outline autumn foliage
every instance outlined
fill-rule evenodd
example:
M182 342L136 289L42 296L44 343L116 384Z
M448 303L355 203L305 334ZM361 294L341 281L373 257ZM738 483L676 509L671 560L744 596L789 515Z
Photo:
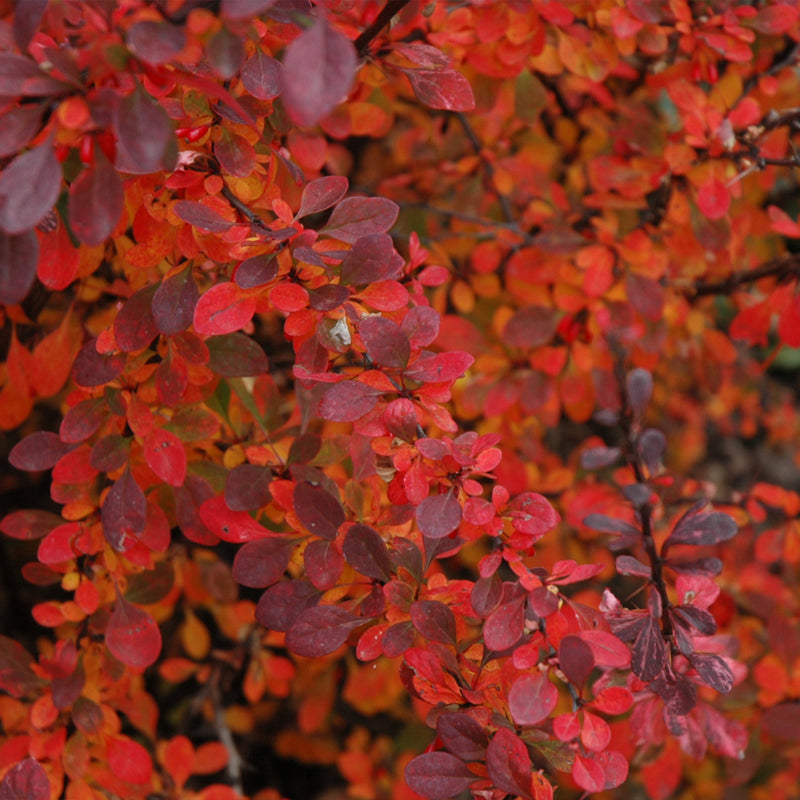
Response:
M798 187L800 8L793 0L218 0L0 0L0 458L0 800L237 800L429 800L577 797L796 798L800 777L800 425L795 387L800 363L800 191Z

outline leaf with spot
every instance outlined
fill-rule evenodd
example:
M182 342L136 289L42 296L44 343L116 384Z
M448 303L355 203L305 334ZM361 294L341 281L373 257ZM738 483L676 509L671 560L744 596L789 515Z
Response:
M51 785L44 769L34 757L28 757L9 769L0 784L0 800L48 800L51 796Z
M0 230L11 236L20 235L33 228L50 212L57 200L61 189L62 175L62 168L55 156L52 142L48 141L19 155L0 173Z
M278 582L282 577L288 565L291 555L297 544L296 539L276 536L269 536L247 542L240 547L234 559L232 570L233 578L241 585L253 588L265 588Z
M323 606L314 606L303 611L286 633L286 645L289 650L299 656L314 658L330 654L344 644L351 632L365 623L365 618L358 617L341 607L327 605Z
M296 485L293 495L294 510L298 519L305 528L312 533L325 539L331 540L335 539L340 525L344 522L346 517L345 512L339 500L321 486L316 486L305 480Z
M185 478L187 466L186 452L183 443L175 434L160 428L156 428L143 439L143 451L145 459L148 465L158 477L166 483L173 486L180 486Z
M432 800L446 800L462 793L477 778L460 758L445 752L430 752L414 757L407 765L405 771L405 780L409 787L416 793Z
M428 640L456 646L457 642L456 637L456 618L451 608L442 602L433 600L420 600L412 603L410 610L411 619L417 631Z
M532 762L525 743L515 734L506 728L500 728L495 734L488 746L486 756L486 765L489 776L495 787L512 795L527 798L533 798L531 777L533 770Z
M391 580L392 574L392 567L391 558L387 547L381 536L374 528L361 523L357 523L348 529L342 544L342 553L348 564L361 574L372 579L387 582Z
M94 163L85 168L71 185L69 190L68 205L69 222L71 230L82 243L89 246L102 244L111 234L120 220L124 205L124 189L120 176L107 159L100 148L96 148Z
M126 552L135 544L139 536L145 530L147 503L144 493L136 481L130 469L127 466L121 477L115 481L105 498L101 510L101 520L104 536L114 550L118 552Z
M341 201L336 206L322 232L343 242L354 244L361 238L369 235L386 233L396 221L399 211L398 205L389 199L377 197L350 197ZM374 277L370 280L380 280Z

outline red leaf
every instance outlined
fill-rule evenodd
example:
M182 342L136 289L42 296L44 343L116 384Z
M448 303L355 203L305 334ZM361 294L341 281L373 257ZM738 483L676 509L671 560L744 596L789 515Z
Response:
M410 608L410 615L415 628L421 635L429 640L454 645L456 644L456 621L455 616L451 608L442 602L433 600L421 600L413 602Z
M628 761L623 754L615 750L608 750L596 754L595 758L605 772L605 781L604 790L608 790L616 788L624 783L628 777L629 767Z
M414 792L432 800L445 800L461 793L477 778L460 758L445 752L430 752L414 757L405 768L405 778L408 785Z
M47 6L47 0L17 0L14 11L13 30L14 40L20 51L26 51L31 39L38 29Z
M781 2L774 5L760 8L755 16L748 20L746 24L750 25L761 33L768 35L780 35L790 30L796 24L800 11L797 7L789 3Z
M98 245L105 241L119 222L124 206L124 191L121 179L100 149L96 147L94 164L84 169L70 187L68 205L70 227L79 240L86 245Z
M52 142L48 141L17 156L0 174L0 230L10 235L19 235L36 226L51 210L57 201L61 188L62 168L55 156Z
M39 259L39 241L34 231L30 230L20 235L10 235L0 232L0 303L10 306L22 301L28 293L36 276L37 263Z
M407 68L401 70L409 79L413 90L418 99L430 108L454 111L472 111L475 107L475 100L471 86L464 76L454 70L448 69L411 69Z
M511 647L519 641L524 631L524 608L527 597L525 592L519 584L504 583L502 597L499 604L486 619L483 630L484 642L487 648L496 652L501 652Z
M282 98L291 119L300 126L312 126L334 109L349 92L352 84L357 64L356 51L351 41L344 35L330 26L324 15L320 17L289 45L284 56L283 89Z
M327 540L316 540L309 543L303 552L303 560L305 572L311 582L318 590L325 591L335 586L342 574L344 563L344 559L334 543Z
M109 619L105 635L106 645L113 656L126 665L137 668L145 668L154 663L159 656L162 641L159 627L150 615L128 602L118 593L115 608Z
M399 271L395 268L394 259L395 254L391 237L384 233L373 233L359 237L344 258L341 268L341 280L343 284L353 286L373 283L393 277Z
M545 720L554 709L558 701L558 690L542 672L533 672L519 676L512 685L508 695L508 707L514 721L519 725L535 725Z
M122 475L114 484L106 496L101 509L101 519L104 536L114 550L124 553L131 548L145 528L147 504L145 496L128 467Z
M268 9L275 4L278 0L222 0L222 11L224 15L232 19L246 19L257 15Z
M605 773L601 765L593 758L587 757L577 754L574 761L572 771L572 776L578 786L588 792L592 793L602 791L606 785Z
M208 233L222 233L228 231L234 224L221 216L209 206L199 202L182 200L175 203L173 209L179 218L202 231Z
M172 59L182 50L185 44L185 32L179 27L166 22L146 20L134 23L128 31L127 38L128 46L133 50L137 57L150 64L156 66Z
M355 616L341 607L328 605L311 607L302 612L286 634L286 647L297 655L314 658L332 653L344 643L351 632L366 622L364 618Z
M49 800L51 793L51 787L45 771L35 758L29 757L15 765L6 773L0 786L0 800Z
M392 576L392 566L388 549L379 533L373 528L365 524L357 523L349 528L346 533L342 545L343 556L349 565L362 575L371 579L386 582L390 581Z
M526 492L512 499L509 505L508 515L511 519L513 527L520 532L539 536L543 535L554 528L561 519L547 499L541 495L533 492Z
M631 655L628 647L613 634L600 630L585 630L576 634L583 641L588 644L591 649L595 663L600 667L625 668L630 665Z
M789 216L785 211L774 205L770 205L767 210L771 223L770 228L775 231L785 236L792 238L800 238L800 224Z
M378 316L368 316L359 322L359 333L365 345L368 354L375 363L387 368L403 368L407 363L411 352L410 343L407 336L398 324L391 320Z
M37 552L37 558L42 564L53 565L69 561L75 557L75 552L72 545L75 537L81 533L81 527L76 523L66 523L53 529L41 540Z
M495 787L512 795L532 798L531 786L532 764L526 745L519 737L506 728L500 728L495 734L488 746L486 757L486 765L489 776Z
M621 714L629 710L633 703L633 697L630 691L626 687L618 686L610 686L600 691L591 702L592 707L601 712L613 715Z
M447 536L458 528L462 517L462 509L452 490L442 494L429 496L421 502L416 511L416 520L420 530L424 536L433 539L440 539Z
M225 503L224 497L213 497L203 502L198 509L199 516L205 526L216 536L225 541L236 543L241 543L270 535L269 531L253 519L250 515L243 511L233 511Z
M428 306L414 306L403 318L401 326L407 336L412 347L416 348L428 346L434 342L438 335L441 319L439 313L434 309Z
M119 349L124 352L132 352L146 348L158 334L157 328L152 309L152 300L156 289L156 285L150 285L134 293L126 302L115 318L114 325L114 338Z
M600 752L605 750L611 739L611 730L608 724L603 719L587 710L584 710L580 736L582 744L589 750L595 752Z
M560 642L558 649L559 665L566 676L576 687L582 687L591 673L595 665L592 649L589 645L576 635L571 634L563 637Z
M240 547L233 561L232 574L234 579L241 585L253 588L267 588L281 579L289 562L291 555L297 544L296 540L288 538L275 536L269 536L245 543Z
M305 480L296 485L293 495L294 510L298 519L304 527L312 533L325 539L334 540L340 525L344 522L346 517L345 512L339 500L321 486L315 486Z
M248 93L260 100L271 100L280 95L282 90L282 67L281 63L257 48L255 54L247 59L241 69L240 78Z
M153 770L152 760L149 754L142 745L124 736L115 736L108 741L107 752L109 767L116 777L128 783L139 785L145 784L150 782Z
M65 455L72 450L72 445L61 440L59 436L53 433L44 431L39 431L28 435L14 446L10 452L8 458L9 463L17 469L28 471L38 471L50 469Z
M341 201L334 209L322 232L334 238L347 243L354 244L361 238L373 234L382 234L389 230L397 219L399 208L396 203L388 199L379 197L350 197ZM380 280L387 276L375 277L373 273L369 280Z
M789 302L780 314L777 331L781 341L790 347L800 347L800 294L795 294L790 298Z
M42 538L54 528L62 523L61 517L49 512L41 510L19 510L6 515L0 522L0 531L14 539L29 541Z
M363 383L355 380L350 380L333 384L327 389L320 402L319 409L319 414L322 418L335 422L352 422L358 420L370 411L377 403L379 392Z
M710 219L715 220L724 217L730 207L731 199L730 192L724 183L714 177L710 177L701 185L698 191L697 200L698 207L703 214Z
M146 94L137 83L133 92L119 101L114 126L118 141L118 145L125 153L124 171L139 174L146 174L170 168L174 165L176 150L172 123L161 105Z
M487 735L482 726L468 714L455 711L445 711L437 717L437 732L444 745L450 752L467 761L483 760L489 740Z
M256 306L256 298L245 294L232 282L222 282L213 286L200 297L195 307L193 324L196 332L205 335L220 335L240 330L252 319Z
M143 442L143 451L145 459L148 465L158 477L169 485L178 486L182 484L185 478L187 463L186 453L182 442L176 435L163 429L156 428L147 435Z

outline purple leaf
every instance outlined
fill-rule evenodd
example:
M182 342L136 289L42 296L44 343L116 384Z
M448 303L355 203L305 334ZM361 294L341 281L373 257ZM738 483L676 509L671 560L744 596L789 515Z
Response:
M519 676L512 685L508 697L508 706L516 725L535 725L546 719L556 706L559 697L557 688L542 672L534 672Z
M384 233L380 232L359 236L353 246L344 258L341 268L341 280L343 284L356 286L375 282L393 277L395 273L393 258L394 250L391 237Z
M486 757L486 765L489 776L495 787L512 795L531 799L532 774L533 770L529 753L523 741L515 734L506 728L500 728L495 734L488 746Z
M355 616L343 608L336 606L313 606L303 611L286 634L286 647L296 655L314 658L330 654L336 650L344 643L351 632L365 623L365 618Z
M628 373L626 380L626 391L629 402L634 412L640 415L644 412L650 400L653 390L653 379L651 373L642 368L637 368Z
M310 542L303 552L303 561L305 572L315 587L321 591L325 591L335 586L341 576L344 564L344 560L334 542L322 539Z
M231 470L226 479L224 494L226 505L234 511L248 511L260 508L268 503L272 497L269 487L273 475L269 468L247 463L243 463Z
M617 556L616 563L616 569L620 574L638 577L650 578L652 571L651 567L644 564L634 557L627 555Z
M634 674L643 681L650 681L657 677L664 669L666 665L667 653L660 626L652 617L647 617L644 625L638 634L633 646L631 668Z
M49 800L51 793L51 786L44 768L32 757L27 757L7 771L0 785L0 800Z
M414 757L407 765L405 771L406 782L413 791L431 800L445 800L460 794L477 778L462 760L453 755L443 752L430 752Z
M513 314L504 327L502 336L503 341L515 347L526 348L538 347L549 343L552 339L556 329L556 321L555 314L552 309L539 306L527 306Z
M247 19L255 16L267 10L277 2L277 0L222 0L222 12L224 16L233 19Z
M489 740L487 735L483 728L477 721L467 714L454 711L443 711L436 720L437 732L445 747L453 754L467 761L483 760Z
M192 268L190 266L168 277L160 283L152 299L152 311L155 323L159 331L165 335L174 335L187 329L192 324L195 307L199 298L199 292L192 275Z
M294 622L305 609L317 603L322 595L309 582L302 580L290 580L278 583L272 586L265 591L258 602L255 613L256 619L268 629L283 632L288 631Z
M254 97L260 100L271 100L280 95L282 88L282 67L281 63L257 48L253 56L247 59L241 69L240 78L246 90Z
M238 287L248 289L267 284L277 276L278 270L278 263L275 257L269 254L263 254L246 259L241 262L234 273L233 279Z
M287 47L283 62L283 101L291 118L296 124L306 127L314 125L336 107L341 100L350 92L357 64L356 51L351 41L343 34L331 27L326 18L321 16Z
M265 588L274 584L281 579L288 564L292 553L297 544L295 539L278 536L271 536L247 542L241 546L237 552L233 562L232 573L234 580L241 585L253 588Z
M694 654L687 657L703 682L717 691L724 694L729 693L733 686L734 676L729 666L722 657L714 654Z
M458 528L462 517L462 509L452 490L442 494L429 496L421 502L416 511L416 518L420 531L427 537L433 539L440 539L446 537Z
M55 155L52 143L48 141L17 156L0 174L0 230L11 236L21 234L36 226L51 210L57 201L61 189L62 169Z
M62 94L71 88L65 84L47 75L31 58L8 52L2 52L0 56L0 96L11 97L19 96L40 97Z
M370 411L377 403L379 392L363 383L353 380L349 380L333 384L328 387L319 404L319 415L324 419L335 422L352 422L358 420Z
M425 347L433 343L438 336L441 319L440 315L434 308L427 306L414 306L404 317L401 324L402 329L407 336L412 347L416 348Z
M368 235L386 233L396 221L399 211L398 205L389 199L378 197L350 197L341 201L334 209L328 222L321 232L346 243L354 244L361 238ZM371 277L370 280L378 280L382 278Z
M346 517L345 512L339 500L321 486L316 486L306 481L297 484L294 489L293 498L295 514L302 525L310 532L325 539L334 540L340 525L344 522Z
M183 48L185 44L185 34L181 28L166 22L146 20L134 23L130 28L127 35L128 45L137 57L149 64L154 66L167 62L176 56Z
M524 631L524 608L527 597L523 588L517 584L506 582L503 586L501 601L497 607L487 618L483 628L484 643L488 649L497 652L502 652L513 646L522 638Z
M161 105L153 101L138 84L133 92L121 100L118 105L114 127L119 143L124 150L136 174L146 174L170 167L168 156L168 147L173 141L173 126Z
M80 386L90 388L108 383L116 378L121 373L125 363L125 356L121 354L102 354L97 351L96 344L97 339L92 339L81 348L73 364L72 375L73 380Z
M145 528L147 506L146 497L133 476L129 468L126 468L121 477L115 482L106 496L101 509L101 519L104 536L114 550L118 552L125 552L133 546Z
M119 175L109 162L99 147L95 149L95 163L83 170L70 187L68 203L69 220L71 229L82 243L91 246L103 243L115 228L121 217L124 205L124 189Z
M139 290L132 295L118 313L114 323L114 337L119 349L123 352L132 352L146 348L158 334L158 330L152 308L152 302L157 286L153 284Z
M14 41L20 51L26 51L32 37L38 29L47 6L48 0L16 0L14 11L13 28Z
M344 196L347 191L349 183L347 178L343 176L325 176L309 182L304 188L301 200L301 205L295 218L299 219L305 216L325 210L337 204Z
M209 353L208 366L214 373L223 377L249 377L262 375L268 372L268 359L261 346L252 338L239 331L210 337L204 341Z
M43 431L38 431L28 435L14 446L10 452L8 458L9 463L17 469L28 471L38 471L50 469L65 455L73 449L73 445L64 441L55 433Z
M407 364L411 352L410 343L407 336L396 322L381 316L368 316L359 322L359 332L369 355L373 362L383 367L401 369Z
M16 153L26 145L33 137L39 128L44 109L40 103L15 107L10 109L0 116L0 158L5 158Z
M0 231L0 303L10 306L22 301L28 293L36 276L36 270L39 259L39 241L34 231L30 230L18 235L8 235Z
M342 551L345 559L358 573L374 580L388 582L392 576L392 566L390 557L387 547L379 533L370 526L359 523L347 529L342 546Z
M416 630L425 638L434 641L452 645L456 644L456 618L450 607L440 601L430 600L421 600L413 602L410 608L410 616Z
M569 680L578 688L583 686L594 668L595 662L592 648L577 635L567 635L562 638L558 650L559 663L561 669Z
M207 206L199 202L182 200L175 203L173 207L178 217L202 231L210 233L222 233L228 231L233 225Z
M680 544L697 546L708 545L714 545L732 538L737 532L738 528L734 519L723 512L707 512L703 513L688 513L679 521L665 543L665 547Z

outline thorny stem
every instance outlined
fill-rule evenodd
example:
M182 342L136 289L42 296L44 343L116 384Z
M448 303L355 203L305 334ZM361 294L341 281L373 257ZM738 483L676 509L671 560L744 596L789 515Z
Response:
M371 25L368 26L357 38L354 43L359 58L365 58L369 53L369 49L372 42L380 32L391 20L396 15L411 1L409 0L388 0L387 4L379 13Z
M650 580L652 585L658 592L661 598L662 610L661 621L663 638L671 637L673 631L669 611L671 605L663 573L663 560L658 551L654 536L653 517L653 505L648 501L639 510L645 551L650 562L652 572ZM643 464L638 454L638 426L634 424L634 412L630 405L625 388L626 383L622 358L618 353L615 369L620 390L622 407L620 418L620 424L625 435L626 443L624 450L625 458L632 469L637 482L644 485L647 481Z

